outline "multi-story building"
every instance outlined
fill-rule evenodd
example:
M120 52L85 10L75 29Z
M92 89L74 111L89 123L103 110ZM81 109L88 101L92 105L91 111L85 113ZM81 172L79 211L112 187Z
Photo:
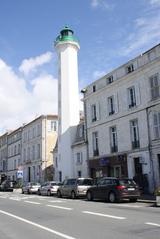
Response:
M160 44L135 58L106 75L83 89L87 131L89 158L89 172L92 177L108 176L125 177L135 178L139 184L143 186L145 190L153 191L154 187L160 183L160 97Z
M22 141L22 148L23 168L23 172L24 176L23 180L26 182L34 181L35 182L43 182L48 180L52 180L54 176L53 173L54 173L53 160L53 151L52 151L55 146L57 138L57 116L55 115L49 115L43 116L43 115L23 126Z
M13 181L17 181L17 171L19 170L22 165L22 159L21 150L22 144L21 146L22 131L22 127L19 127L19 128L15 130L10 133L8 133L8 158L7 173L7 177L8 179Z
M7 173L8 157L7 141L7 133L6 133L1 136L0 137L0 183L7 178Z

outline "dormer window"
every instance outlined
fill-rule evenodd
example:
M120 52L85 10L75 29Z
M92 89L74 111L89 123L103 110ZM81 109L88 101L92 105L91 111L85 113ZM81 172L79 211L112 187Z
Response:
M131 64L127 66L126 69L127 74L128 74L134 71L134 66L135 65Z
M111 76L107 78L107 84L111 84L113 81L113 76Z
M96 92L96 85L93 85L93 92Z

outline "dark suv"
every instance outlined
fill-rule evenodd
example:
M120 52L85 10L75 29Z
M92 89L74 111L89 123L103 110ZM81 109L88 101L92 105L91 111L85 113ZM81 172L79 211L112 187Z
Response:
M64 180L63 184L58 188L57 192L57 196L60 197L71 197L73 199L77 198L75 197L86 196L87 189L91 187L93 184L93 180L90 178L71 178L69 179Z
M122 199L128 199L133 202L137 201L137 200L140 196L140 191L138 186L134 181L133 179L124 178L120 179L121 178L103 177L105 178L101 178L96 185L89 188L86 195L88 200L99 199L107 200L112 203L120 201Z

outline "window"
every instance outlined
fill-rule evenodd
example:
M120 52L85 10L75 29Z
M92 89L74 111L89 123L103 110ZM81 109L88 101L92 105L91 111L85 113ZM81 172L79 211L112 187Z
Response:
M35 138L35 127L33 127L32 132L33 138Z
M18 144L18 152L20 155L21 146L22 145Z
M139 139L138 124L138 120L136 119L131 121L130 120L131 135L132 149L135 149L140 147Z
M25 163L26 159L26 149L24 149L23 152L23 160Z
M14 160L14 169L16 169L16 160Z
M18 154L17 153L17 148L15 144L14 149L14 155Z
M93 85L93 92L96 92L96 85Z
M40 157L40 144L38 144L37 147L37 159L41 158Z
M33 181L35 181L36 177L35 166L33 166Z
M131 64L127 66L126 69L126 73L128 74L134 71L134 67L133 64Z
M35 160L35 145L33 145L32 148L32 159Z
M107 78L107 84L111 84L113 81L113 76L111 76Z
M153 116L153 127L154 135L154 139L159 139L160 137L160 112L156 112L158 113L154 113Z
M57 131L57 122L55 121L51 121L51 131Z
M131 108L135 106L136 106L136 102L135 87L133 86L129 88L128 91L128 99L129 103L128 101L129 105L129 108Z
M99 155L99 151L98 138L98 132L93 132L92 134L93 148L93 154L94 156L98 156Z
M151 94L151 99L153 100L157 99L160 95L160 89L159 91L160 85L159 80L159 76L160 75L156 74L154 75L149 78L150 80Z
M28 147L27 158L30 162L30 147Z
M40 129L40 125L37 125L37 136L40 136L41 134Z
M78 165L82 164L83 158L83 153L81 152L79 152L76 154L77 158L76 156L76 161L77 165Z
M78 171L77 174L78 177L81 177L82 175L81 171Z
M116 126L112 127L110 129L111 146L111 152L113 153L118 151L118 147L117 136L117 131Z
M114 96L112 96L108 98L108 103L109 115L111 115L115 113L114 99Z
M94 105L91 105L91 112L92 122L93 122L97 120L96 109L96 104L92 104Z

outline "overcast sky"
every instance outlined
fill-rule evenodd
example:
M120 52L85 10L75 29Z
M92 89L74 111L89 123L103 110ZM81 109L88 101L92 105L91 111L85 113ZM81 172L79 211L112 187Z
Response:
M0 135L9 129L14 129L42 114L57 114L57 56L53 46L53 42L58 35L61 29L66 25L70 26L79 40L81 48L78 55L79 63L79 88L81 89L108 72L147 50L160 42L160 0L13 0L0 0L0 103Z

